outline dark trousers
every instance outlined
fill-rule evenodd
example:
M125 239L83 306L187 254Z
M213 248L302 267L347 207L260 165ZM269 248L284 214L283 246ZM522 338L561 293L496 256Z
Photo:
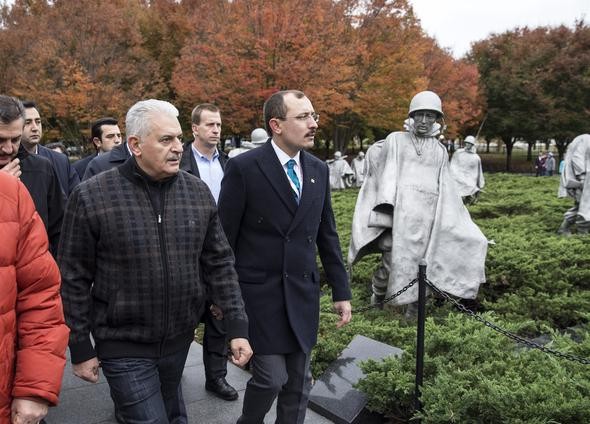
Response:
M227 340L227 335L225 327L225 321L215 319L209 310L210 303L207 303L205 311L202 318L204 324L203 347L203 358L206 380L210 380L216 378L225 377L227 373L227 351L228 347Z
M188 422L180 383L190 344L187 344L186 348L164 357L156 358L135 358L101 359L101 367L109 385L112 398L119 416L124 420L125 424L187 424Z
M276 420L276 424L303 424L305 417L311 385L310 361L311 353L295 352L295 353L271 355L254 355L251 363L252 378L248 381L243 403L242 416L238 419L237 424L262 424L265 416L270 409L274 400L278 395Z

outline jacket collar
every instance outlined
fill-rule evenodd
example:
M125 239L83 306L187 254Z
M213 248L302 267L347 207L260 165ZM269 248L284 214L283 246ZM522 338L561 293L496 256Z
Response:
M134 184L143 186L147 185L157 187L163 187L171 185L178 178L178 174L161 180L155 180L144 172L137 163L134 156L129 157L122 165L118 167L120 173L126 178Z
M180 164L180 169L190 173L198 177L200 177L198 166L193 154L192 149L192 144L195 140L192 140L184 144L183 148L183 152ZM223 170L224 169L228 159L228 155L224 152L218 149L217 150L219 155L218 159Z

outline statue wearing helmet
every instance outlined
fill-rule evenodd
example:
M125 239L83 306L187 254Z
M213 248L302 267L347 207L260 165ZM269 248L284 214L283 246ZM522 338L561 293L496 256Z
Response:
M360 151L356 157L352 161L351 167L354 173L354 183L356 187L361 187L363 183L365 176L366 172L366 168L365 153Z
M458 193L462 197L465 204L476 204L479 194L485 184L481 162L479 155L477 155L475 146L476 142L475 137L469 135L464 139L465 148L457 150L454 154L450 163L450 172L456 184Z
M590 177L587 171L590 167L590 134L583 134L576 137L569 145L564 160L564 166L560 181L559 197L571 197L574 201L574 206L564 213L564 219L558 230L558 234L567 235L571 235L573 228L579 234L590 234Z
M428 268L428 278L442 290L463 298L475 298L480 284L485 281L484 265L487 248L487 240L471 219L469 213L463 204L449 173L447 150L437 139L443 128L441 124L444 116L440 97L431 91L424 91L415 95L411 101L404 127L406 131L393 132L384 140L374 143L366 152L367 174L359 193L354 212L348 259L350 267L368 253L381 252L382 259L372 278L372 303L379 303L406 286L416 277L420 261L425 258ZM417 301L417 285L392 300L393 304L410 305ZM468 257L460 257L456 254L463 251L472 252Z
M264 144L268 139L268 135L265 129L261 128L255 128L251 133L251 142L245 141L241 143L240 147L236 148L232 150L228 153L229 158L234 157L249 150L251 150Z
M328 160L326 162L328 166L330 174L330 186L332 190L338 190L351 187L353 183L354 173L345 158L348 156L343 156L339 150L334 153L334 159Z

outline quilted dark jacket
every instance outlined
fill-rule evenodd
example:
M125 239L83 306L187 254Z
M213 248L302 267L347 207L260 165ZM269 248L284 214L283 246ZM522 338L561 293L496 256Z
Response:
M74 190L67 204L58 259L62 276L62 294L66 319L71 330L70 347L73 363L80 363L98 354L99 358L136 356L155 357L173 349L176 342L192 335L201 315L207 289L215 304L223 309L228 325L228 338L247 337L247 320L234 266L234 258L220 224L214 200L206 186L201 180L183 171L165 182L154 182L139 170L132 157L124 164L83 182ZM91 332L96 342L96 353L90 341ZM200 278L201 267L204 279Z

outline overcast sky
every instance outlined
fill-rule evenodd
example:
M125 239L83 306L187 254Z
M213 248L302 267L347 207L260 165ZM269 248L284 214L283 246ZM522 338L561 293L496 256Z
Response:
M440 46L450 48L456 58L463 56L470 48L470 43L486 38L492 33L500 33L516 27L558 26L562 23L572 28L576 19L584 18L586 24L590 24L590 0L408 0L413 5L416 16L421 20L423 29L431 36L437 39Z

